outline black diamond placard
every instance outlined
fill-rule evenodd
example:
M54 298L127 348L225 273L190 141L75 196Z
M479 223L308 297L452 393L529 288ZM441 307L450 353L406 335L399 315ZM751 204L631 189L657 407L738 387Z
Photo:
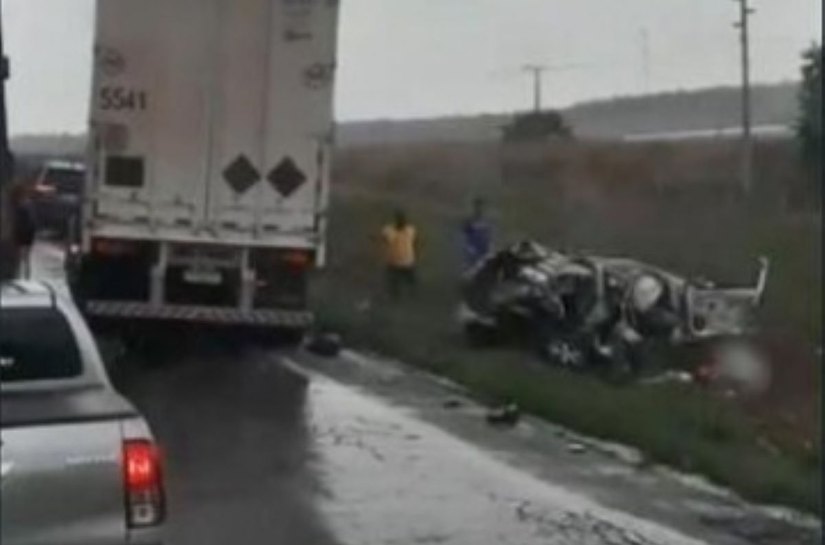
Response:
M273 187L282 197L286 198L290 196L307 181L307 177L298 167L291 157L286 157L277 165L271 170L267 177L268 180Z
M260 180L260 174L258 171L245 155L240 155L227 166L223 173L224 178L233 191L240 195L246 192Z

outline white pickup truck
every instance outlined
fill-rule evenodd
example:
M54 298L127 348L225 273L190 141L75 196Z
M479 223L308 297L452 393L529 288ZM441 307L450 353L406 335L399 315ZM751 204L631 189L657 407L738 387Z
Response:
M15 282L0 285L0 459L3 465L0 480L0 542L4 545L160 545L165 512L164 490L160 454L147 424L133 406L112 389L93 338L73 304L44 283Z
M303 328L312 321L306 298L311 270L323 265L333 132L333 98L338 0L98 0L97 9L88 157L80 240L68 262L73 293L87 314L94 317L241 324Z

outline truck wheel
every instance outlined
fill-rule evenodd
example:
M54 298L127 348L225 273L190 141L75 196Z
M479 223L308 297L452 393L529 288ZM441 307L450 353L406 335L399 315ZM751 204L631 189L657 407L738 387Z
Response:
M66 279L69 293L73 302L81 314L86 315L86 305L87 299L81 287L81 283L77 277L77 270L67 267L66 270Z
M340 335L332 333L319 333L311 337L307 342L306 349L312 353L324 357L335 357L340 353L343 343Z
M295 347L299 346L304 342L307 333L304 328L285 328L277 330L276 337L279 342L289 347Z
M306 328L282 327L259 327L249 328L241 326L235 331L240 337L264 349L295 348L303 344L306 334Z

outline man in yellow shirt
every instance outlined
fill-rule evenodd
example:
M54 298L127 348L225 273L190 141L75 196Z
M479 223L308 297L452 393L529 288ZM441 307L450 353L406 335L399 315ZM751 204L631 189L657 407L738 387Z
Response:
M409 222L404 210L396 210L393 222L385 226L382 230L382 236L385 254L387 288L391 297L396 299L405 291L411 292L416 282L416 267L417 233L416 228Z

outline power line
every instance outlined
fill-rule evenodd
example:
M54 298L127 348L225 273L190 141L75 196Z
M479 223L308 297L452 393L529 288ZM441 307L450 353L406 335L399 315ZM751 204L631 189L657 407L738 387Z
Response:
M641 28L640 33L641 63L642 77L642 86L643 94L647 95L650 93L651 71L651 61L650 38L649 32L647 28Z

